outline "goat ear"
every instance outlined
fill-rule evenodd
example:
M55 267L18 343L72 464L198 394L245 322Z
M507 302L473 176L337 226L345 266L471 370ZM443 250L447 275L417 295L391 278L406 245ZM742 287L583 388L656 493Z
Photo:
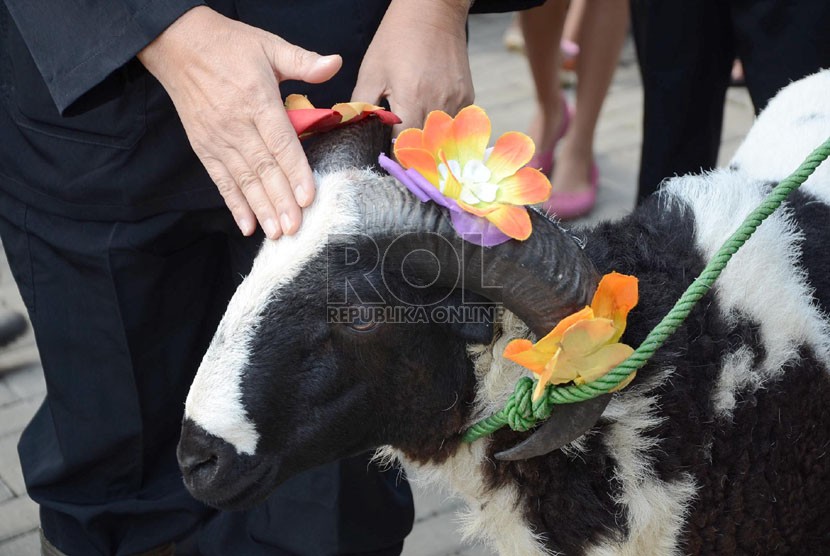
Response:
M495 454L496 459L504 461L514 461L523 460L543 455L558 449L577 439L590 430L598 421L611 398L611 394L605 394L583 402L562 405L555 408L549 419L545 422L525 440L512 448Z
M457 336L471 343L488 344L493 340L493 316L498 308L481 295L469 291L455 290L445 299L443 304L450 308L466 307L470 310L463 311L448 311L449 314L460 315L464 318L453 318L448 320L447 324L451 332Z

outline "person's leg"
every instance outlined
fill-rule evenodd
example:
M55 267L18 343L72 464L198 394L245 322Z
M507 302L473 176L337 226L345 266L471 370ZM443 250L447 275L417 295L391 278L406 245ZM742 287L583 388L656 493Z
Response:
M591 169L593 162L593 137L600 111L615 71L628 28L629 10L627 0L592 0L582 18L580 50L576 68L578 77L576 93L576 108L572 122L557 157L552 178L553 192L583 193L591 188Z
M221 512L204 525L198 535L198 548L182 556L225 556L229 554L243 554L247 556L346 556L359 555L396 556L400 554L404 539L411 529L414 513L409 487L396 468L383 472L369 462L369 453L320 466L294 477L281 485L264 504L245 512Z
M728 6L719 0L699 0L692 2L681 0L632 0L632 21L644 92L643 138L638 197L639 201L656 190L664 178L714 168L719 150L725 92L728 86L730 68L735 55Z
M587 0L571 0L564 23L560 47L564 59L562 63L562 69L569 71L575 71L578 57L579 48L582 38L582 32L583 18L588 6Z
M21 437L19 452L29 495L41 506L41 523L46 539L64 554L105 555L137 554L171 542L191 532L212 510L192 499L183 486L175 455L184 400L189 384L234 285L224 235L235 226L224 210L206 214L169 214L147 219L138 224L82 222L38 212L4 196L0 226L9 260L31 318L47 384L47 397Z
M825 0L805 0L797 2L782 2L774 0L733 0L731 4L737 45L737 52L744 66L745 81L757 114L778 91L789 83L822 69L830 67L830 3Z
M567 6L566 0L550 0L540 7L520 12L519 18L525 40L525 49L533 80L536 98L536 113L529 129L529 135L535 141L537 157L530 163L546 172L550 171L554 146L561 132L564 113L559 78L560 42Z

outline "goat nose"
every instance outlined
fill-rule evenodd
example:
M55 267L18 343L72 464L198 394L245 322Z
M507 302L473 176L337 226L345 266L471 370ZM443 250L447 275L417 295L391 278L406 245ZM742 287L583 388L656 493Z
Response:
M210 434L190 419L185 419L183 423L180 441L177 450L177 457L180 468L186 480L191 480L198 476L198 481L209 481L216 473L224 441Z

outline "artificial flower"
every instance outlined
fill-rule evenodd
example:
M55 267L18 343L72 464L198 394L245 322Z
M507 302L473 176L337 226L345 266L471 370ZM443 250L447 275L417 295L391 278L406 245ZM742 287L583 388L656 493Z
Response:
M477 226L482 230L487 230L486 222L491 224L507 238L525 240L532 232L530 218L525 205L544 201L550 196L551 184L540 171L526 166L534 152L533 140L520 132L508 132L500 137L492 148L488 148L491 132L491 123L483 109L474 105L463 108L454 119L443 111L433 111L427 117L423 130L414 128L405 130L398 136L394 146L395 157L408 174L416 171L429 185L423 193L434 200L439 196L473 217L453 214L453 222L457 230L459 222L463 223L462 235Z
M327 131L347 124L354 123L369 117L378 117L385 125L392 125L402 122L397 116L381 107L361 102L337 103L331 109L315 108L305 95L292 94L286 98L285 105L290 122L299 136L305 138L313 134Z
M604 276L600 282L590 305L560 321L550 333L534 344L526 339L512 340L505 349L503 356L529 369L540 377L533 394L534 401L540 397L548 384L561 384L571 382L582 384L598 379L629 357L634 350L619 341L625 329L627 316L638 300L638 280L634 277L613 272ZM624 387L633 379L633 372L617 389Z

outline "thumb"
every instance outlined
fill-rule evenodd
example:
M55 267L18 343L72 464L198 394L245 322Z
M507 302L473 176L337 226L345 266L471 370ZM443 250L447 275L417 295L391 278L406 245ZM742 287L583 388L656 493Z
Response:
M332 55L324 56L289 43L273 36L272 53L272 63L274 71L280 80L298 80L310 83L320 83L328 80L338 72L342 65L342 58L338 55Z

